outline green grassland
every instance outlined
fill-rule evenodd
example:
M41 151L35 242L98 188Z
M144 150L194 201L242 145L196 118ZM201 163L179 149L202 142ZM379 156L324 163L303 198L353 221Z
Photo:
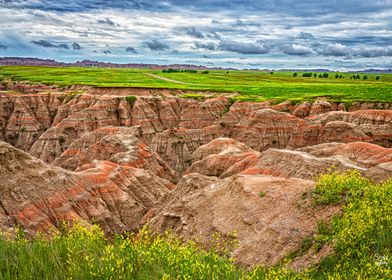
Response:
M44 236L27 239L21 229L15 238L0 237L0 279L144 279L286 279L392 279L392 181L376 184L360 176L357 170L345 173L332 173L321 176L313 192L304 193L304 197L312 199L315 207L321 205L340 204L344 210L329 223L320 223L316 234L304 240L299 249L289 254L280 264L270 268L260 267L247 268L236 265L234 260L229 257L229 252L237 247L234 232L231 241L223 241L218 235L213 239L209 250L202 249L194 242L182 242L172 234L154 235L146 228L137 234L126 234L108 239L97 226L85 227L77 224L72 227L65 226L51 240ZM292 271L289 265L295 257L309 253L316 254L324 245L334 249L332 254L322 259L320 263L299 272Z
M236 100L262 101L267 100L291 100L295 101L312 100L318 97L324 97L329 100L350 102L355 101L386 102L392 102L392 74L364 74L360 74L361 79L349 79L354 74L348 73L338 73L343 78L335 78L336 73L329 72L329 78L309 77L302 77L302 72L298 72L297 77L293 77L293 72L276 72L272 73L260 71L216 70L204 75L200 70L196 73L184 72L164 73L158 70L140 69L78 68L11 66L0 66L0 79L10 79L16 81L27 81L35 83L52 84L63 86L68 86L76 84L105 87L139 87L210 91L234 93L238 93ZM147 74L154 74L174 81L162 80ZM378 75L380 80L375 80ZM366 75L367 79L362 78Z

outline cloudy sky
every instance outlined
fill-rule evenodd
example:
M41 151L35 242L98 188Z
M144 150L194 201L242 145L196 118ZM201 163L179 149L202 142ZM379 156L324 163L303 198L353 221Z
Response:
M341 69L392 68L392 0L354 0L295 1L283 0L164 0L129 0L0 0L0 56L16 56L48 58L68 62L85 59L123 63L136 62L164 64L178 63L241 68L320 68Z

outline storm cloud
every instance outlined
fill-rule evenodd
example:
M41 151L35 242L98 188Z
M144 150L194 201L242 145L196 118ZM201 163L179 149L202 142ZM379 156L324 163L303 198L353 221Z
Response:
M214 43L210 42L209 43L195 42L195 49L203 49L212 51L216 49L216 45Z
M252 43L232 42L221 42L218 47L220 50L238 53L243 54L264 54L269 53L270 49L262 44Z
M162 42L159 42L159 41L155 39L150 41L146 41L142 44L151 50L152 51L160 51L169 50L170 48L168 45Z
M80 46L81 45L75 42L72 44L72 48L75 50L80 50L83 48Z
M102 24L106 24L112 26L117 26L115 25L120 26L114 22L110 19L108 18L104 18L106 19L101 19L97 21L97 23Z
M194 27L187 27L189 28L185 28L185 33L190 36L198 38L203 38L205 37L203 33L199 31Z
M44 40L40 40L38 41L32 41L32 43L38 46L46 48L56 48L65 49L69 49L69 47L68 45L64 43L58 44L54 44L48 41Z
M125 51L127 52L136 54L137 52L135 48L131 47L126 47Z

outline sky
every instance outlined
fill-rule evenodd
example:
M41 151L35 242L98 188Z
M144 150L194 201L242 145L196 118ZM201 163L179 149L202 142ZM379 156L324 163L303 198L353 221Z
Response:
M381 1L375 0L326 0L322 1L254 0L167 0L163 1L131 0L0 0L0 56L35 57L70 62L86 59L118 63L191 64L215 67L274 69L307 68L326 68L334 70L353 70L373 68L392 68L392 0Z

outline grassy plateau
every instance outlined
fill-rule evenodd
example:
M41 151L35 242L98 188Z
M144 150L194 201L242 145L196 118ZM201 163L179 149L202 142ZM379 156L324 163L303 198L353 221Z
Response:
M311 196L314 205L340 204L344 210L329 223L319 224L317 233L304 241L299 249L288 256L278 265L269 268L261 267L245 268L236 265L234 260L228 254L236 245L223 243L217 238L212 244L212 248L206 251L193 242L184 243L172 234L154 235L146 227L136 235L132 234L119 235L110 240L105 236L98 226L85 227L78 224L71 227L66 226L51 239L40 235L30 240L25 237L21 229L15 238L0 237L0 279L7 279L392 279L392 181L375 184L360 176L358 172L332 173L321 176ZM310 251L316 253L324 246L329 246L334 249L332 254L322 259L320 263L299 272L292 271L289 266L293 259Z
M340 101L347 102L358 101L381 102L392 102L392 74L360 74L354 79L357 74L349 73L339 73L329 72L327 77L319 77L319 73L312 73L311 77L303 77L304 72L276 72L224 70L188 72L177 72L143 69L119 69L97 68L74 68L19 66L0 66L0 80L27 81L35 83L52 84L60 86L68 86L76 84L105 87L140 87L211 91L233 93L238 93L236 100L261 101L274 99L278 101L289 100L297 101L312 100L318 97L324 97L332 101Z

